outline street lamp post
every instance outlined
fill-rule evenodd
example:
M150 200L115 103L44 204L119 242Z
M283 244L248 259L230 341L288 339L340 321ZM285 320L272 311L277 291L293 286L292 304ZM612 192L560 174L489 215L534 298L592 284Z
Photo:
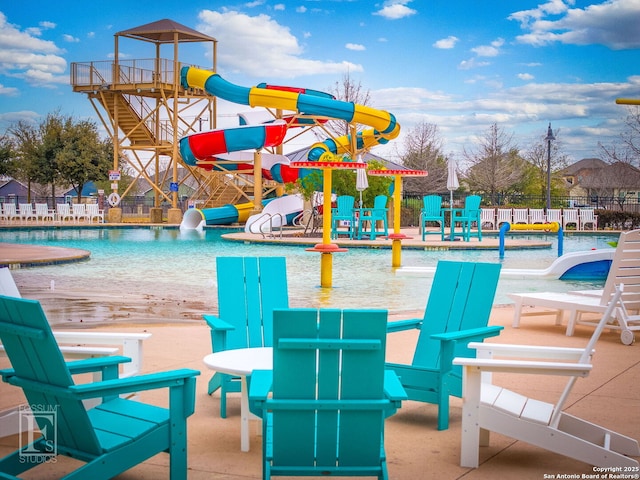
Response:
M546 139L547 143L547 172L546 195L546 206L547 212L551 207L551 143L555 138L552 130L550 122L549 124Z

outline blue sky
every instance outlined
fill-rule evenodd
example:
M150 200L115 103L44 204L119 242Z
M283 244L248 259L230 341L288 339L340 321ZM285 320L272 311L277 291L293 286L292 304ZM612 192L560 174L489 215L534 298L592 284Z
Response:
M0 134L15 120L37 120L58 108L64 114L99 120L86 96L73 93L69 84L70 63L113 59L115 33L167 17L218 39L218 71L226 80L245 86L266 83L327 90L347 73L371 92L371 105L394 113L405 134L419 121L437 124L447 152L459 156L462 149L473 150L476 138L485 135L492 122L514 135L513 141L524 150L545 136L550 121L561 147L572 161L601 154L597 143L611 144L621 132L628 108L614 104L617 97L640 98L640 0L581 1L577 0L519 1L435 0L391 0L380 2L361 0L259 0L235 3L226 1L138 2L119 0L93 2L34 0L30 2L0 2ZM180 53L180 60L205 67L211 66L210 51L202 43L185 46ZM153 58L153 47L146 42L123 39L119 51L124 58ZM373 152L391 157L403 142L403 136ZM170 46L161 56L172 59ZM237 107L226 105L229 114Z

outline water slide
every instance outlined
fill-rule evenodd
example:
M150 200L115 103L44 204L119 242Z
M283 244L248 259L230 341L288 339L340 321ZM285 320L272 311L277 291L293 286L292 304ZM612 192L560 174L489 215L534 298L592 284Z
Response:
M249 88L232 84L213 72L192 67L183 67L181 71L181 81L184 88L201 88L210 94L234 103L336 119L368 125L373 128L357 133L356 142L358 148L369 148L397 137L401 127L390 112L335 99L332 95L314 90L260 84ZM221 169L215 165L217 160L229 160L232 153L238 152L236 168L248 169L249 153L245 151L277 146L283 142L292 117L257 125L242 125L238 127L196 133L180 139L179 149L184 162L191 165L212 169ZM286 157L281 156L262 166L264 177L281 183L292 182L308 174L310 170L290 168ZM348 152L352 140L349 135L311 145L308 160L318 160L323 153L341 154ZM229 163L223 167L229 169Z
M263 208L262 212L252 215L246 220L245 227L245 232L250 233L266 233L270 232L274 229L291 223L295 217L299 215L303 208L304 201L302 195L297 194L295 195L286 195L272 200Z
M616 250L607 248L567 253L555 259L549 267L542 269L526 269L502 268L500 276L513 279L544 279L577 280L597 280L606 278ZM396 274L403 275L430 276L435 273L435 267L419 267L402 267L396 270Z

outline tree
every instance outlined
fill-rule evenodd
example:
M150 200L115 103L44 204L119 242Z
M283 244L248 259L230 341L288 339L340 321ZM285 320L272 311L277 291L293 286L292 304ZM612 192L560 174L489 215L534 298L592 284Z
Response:
M404 183L404 189L407 193L422 194L444 191L446 187L447 177L447 159L442 152L442 142L437 125L425 122L421 122L413 127L403 141L404 153L400 158L405 167L416 170L425 170L429 173L427 177L407 178Z
M11 175L17 179L26 183L28 190L28 201L31 201L31 183L37 181L38 173L38 162L40 155L40 141L38 129L30 123L23 121L19 121L7 130L13 138L15 156L15 160L12 166Z
M346 102L362 105L368 105L370 101L370 92L362 87L361 83L356 81L351 77L349 71L342 76L341 81L336 81L334 85L327 90L337 99ZM349 126L349 122L342 120L329 120L325 125L326 130L337 137L351 134ZM358 131L363 128L358 127Z
M110 142L100 141L96 124L86 120L75 123L70 122L65 126L62 137L63 148L55 155L60 176L74 188L78 196L79 203L84 185L88 182L104 178L112 164L112 150Z
M485 135L478 139L478 150L469 152L465 149L463 154L470 166L463 177L472 191L485 193L490 197L492 204L499 204L498 197L514 191L514 187L522 183L525 177L525 161L519 156L518 147L512 143L513 134L508 134L496 124L492 124Z
M523 153L523 157L529 164L529 168L524 172L525 174L522 190L522 194L535 194L545 198L546 196L547 172L547 161L549 156L548 145L545 137L541 137ZM551 174L551 196L560 195L564 193L563 188L563 180L557 173L568 166L568 159L566 155L562 153L561 142L557 137L556 141L551 143L551 154L550 158ZM556 131L556 138L558 134Z
M3 134L0 138L0 176L13 175L14 169L15 169L16 153L14 147L14 143L11 137Z

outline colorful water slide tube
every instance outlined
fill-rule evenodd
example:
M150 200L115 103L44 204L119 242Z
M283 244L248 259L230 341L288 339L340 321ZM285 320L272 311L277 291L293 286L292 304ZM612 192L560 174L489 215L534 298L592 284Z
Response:
M245 227L245 232L250 233L268 233L277 228L290 223L302 212L304 203L302 195L298 194L294 195L287 195L274 199L268 203L260 213L252 215L246 220Z
M245 222L250 216L250 214L253 209L253 202L234 205L228 204L221 207L202 209L190 208L186 210L180 225L180 229L199 229L207 225L226 225Z
M251 88L238 86L225 80L217 73L192 67L183 67L181 71L181 80L184 88L201 88L210 94L231 102L256 107L271 108L331 118L366 125L373 128L358 133L356 141L359 148L369 148L397 137L401 128L391 113L365 106L339 100L328 94L316 91L262 84ZM326 151L336 154L342 154L349 150L350 139L348 135L312 145L308 159L317 160ZM189 152L181 139L181 152L186 163ZM257 147L247 147L237 148L231 142L226 145L233 151ZM191 157L199 160L197 153Z

